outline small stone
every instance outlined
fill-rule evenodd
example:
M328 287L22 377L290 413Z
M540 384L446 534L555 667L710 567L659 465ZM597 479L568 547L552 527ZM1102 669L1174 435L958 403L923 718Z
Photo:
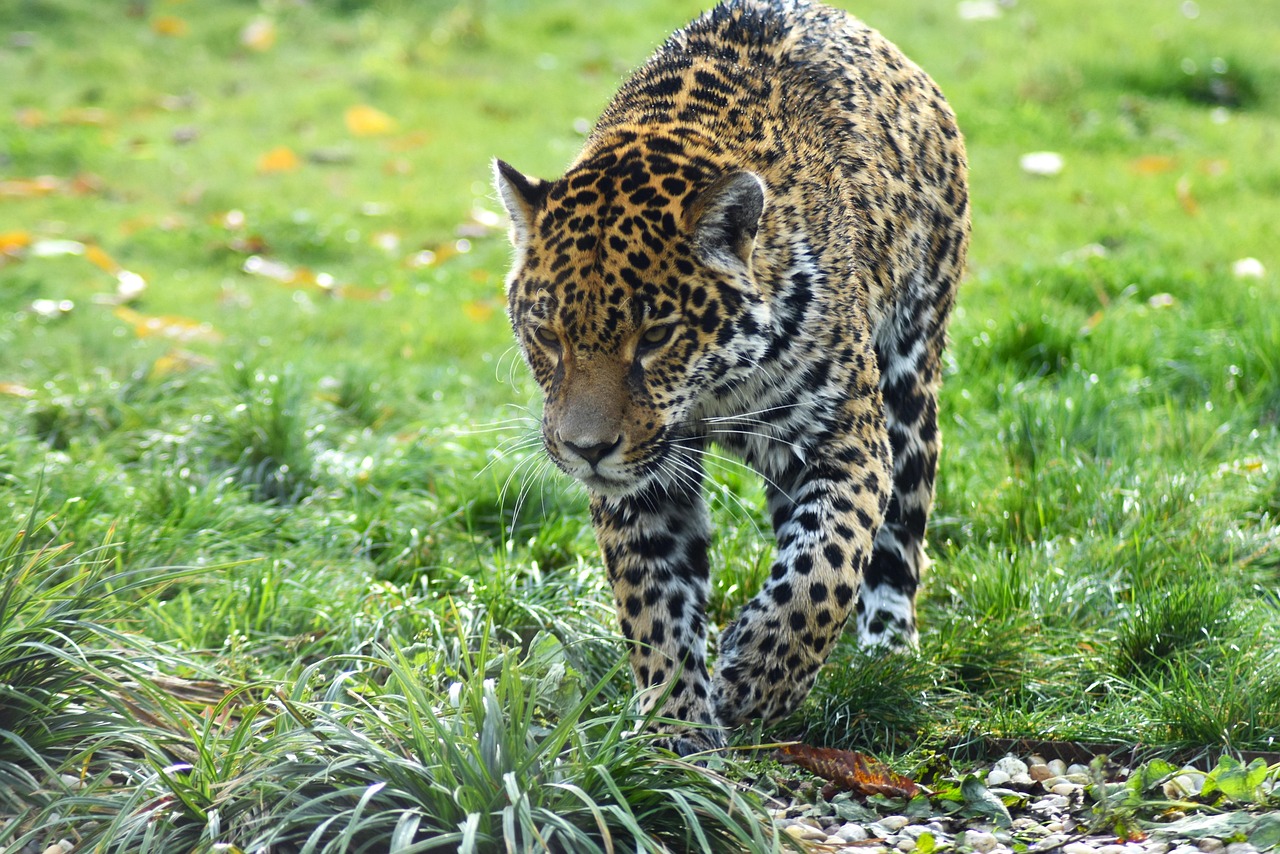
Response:
M1205 837L1197 841L1197 848L1206 854L1214 854L1223 850L1225 846L1221 840L1211 837Z
M811 841L826 838L826 834L819 829L807 824L801 823L794 823L784 827L784 832L796 839L803 841Z
M1028 771L1028 766L1020 759L1012 755L1007 755L996 762L993 767L993 770L998 770L1003 772L1012 778L1020 774L1025 775Z
M1094 854L1095 850L1092 846L1082 842L1073 842L1065 845L1061 849L1064 854Z
M973 830L969 830L964 833L964 843L982 854L986 854L994 850L998 846L998 841L993 834L981 831Z
M1007 784L1012 776L1000 769L993 769L987 774L986 783L989 786L1001 786Z
M1092 778L1087 774L1068 773L1064 778L1066 781L1082 786L1088 785L1092 782Z
M1059 821L1048 821L1044 823L1044 828L1051 833L1060 833L1065 830L1065 826L1063 822Z
M1127 849L1124 844L1104 844L1095 849L1096 854L1127 854Z
M1130 850L1137 850L1143 852L1143 854L1167 854L1171 847L1171 844L1162 840L1149 839L1140 845L1131 846Z
M1028 773L1033 780L1041 781L1055 776L1049 767L1045 764L1033 764L1029 766Z
M896 850L902 852L905 854L910 854L916 847L916 843L914 839L908 838L902 838L895 845Z
M910 819L901 815L892 815L883 817L879 820L879 824L892 832L900 830L910 824Z
M41 854L67 854L73 850L75 846L73 842L67 839L63 839L47 847Z
M1257 854L1257 849L1251 844L1247 842L1234 842L1226 845L1226 854Z
M885 827L879 822L874 822L866 827L870 836L879 839L888 839L894 833Z
M1063 776L1067 771L1067 765L1060 759L1049 760L1047 764L1049 768L1055 776Z
M1088 766L1077 764L1071 764L1066 769L1065 774L1081 774L1087 777L1090 777L1090 770Z
M1055 775L1047 778L1041 782L1045 789L1047 790L1066 781L1065 777L1059 775Z
M1054 794L1069 797L1081 789L1080 785L1064 781L1050 788L1050 791Z
M1021 787L1029 788L1035 785L1035 781L1025 772L1013 774L1009 781L1010 786Z
M862 842L868 838L867 830L862 826L854 822L848 822L839 828L834 834L846 842Z
M1168 854L1199 854L1200 849L1193 845L1187 844L1182 844L1173 849Z

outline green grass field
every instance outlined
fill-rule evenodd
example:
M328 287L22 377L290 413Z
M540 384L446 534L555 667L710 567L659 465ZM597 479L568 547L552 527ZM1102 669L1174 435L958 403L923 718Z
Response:
M923 590L921 655L870 659L846 643L801 711L779 726L742 732L709 775L622 734L636 725L623 651L579 487L552 473L536 444L537 392L509 338L500 286L509 254L487 177L493 155L548 178L563 168L624 73L703 6L698 2L245 0L12 0L0 5L0 607L0 849L67 839L104 851L535 850L550 838L563 849L765 850L775 844L757 791L777 770L750 745L788 739L873 751L909 774L937 753L963 766L1000 737L1145 745L1156 755L1279 749L1280 674L1280 17L1251 2L1002 2L995 20L963 20L954 2L872 0L848 6L903 47L947 91L969 140L975 217L970 269L955 318L943 404L944 451L930 539L935 564ZM732 467L715 474L714 616L723 623L767 574L772 550L759 482ZM1062 155L1058 175L1028 174L1019 158L1043 150Z

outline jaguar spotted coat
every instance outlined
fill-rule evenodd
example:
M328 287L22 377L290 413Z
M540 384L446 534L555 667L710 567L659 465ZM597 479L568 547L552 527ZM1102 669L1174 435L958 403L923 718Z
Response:
M515 258L508 280L509 313L519 344L546 398L541 433L551 459L590 491L591 514L645 711L662 701L671 746L684 754L723 743L723 725L784 715L804 698L852 612L864 645L910 646L916 639L914 601L925 558L924 541L939 448L937 399L946 326L969 240L966 152L953 113L932 81L879 34L841 11L801 0L729 0L675 34L622 86L563 178L542 182L496 160L495 183L511 218ZM714 673L708 668L705 613L709 584L710 519L700 491L711 444L739 455L763 476L778 550L769 578L721 636Z

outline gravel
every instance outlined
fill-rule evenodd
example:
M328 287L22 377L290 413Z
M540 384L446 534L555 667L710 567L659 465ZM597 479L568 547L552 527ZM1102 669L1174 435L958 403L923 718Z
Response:
M934 815L915 817L896 814L873 817L870 812L858 813L857 820L845 820L836 815L837 806L820 801L818 805L797 802L773 813L778 826L810 851L828 854L913 854L926 833L930 837L928 850L966 854L1108 854L1259 854L1250 843L1206 837L1195 840L1152 836L1137 842L1121 842L1113 834L1090 830L1090 803L1084 792L1090 780L1088 767L1032 756L1020 757L1008 755L995 762L986 773L985 784L998 795L1003 788L1030 798L1015 811L1012 828L996 828L991 822Z

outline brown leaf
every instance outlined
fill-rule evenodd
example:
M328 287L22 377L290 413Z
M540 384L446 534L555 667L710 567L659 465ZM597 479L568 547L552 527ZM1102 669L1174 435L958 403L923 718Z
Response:
M920 787L912 780L894 772L878 760L859 752L796 744L781 747L773 754L776 760L785 764L795 764L821 777L837 787L865 796L876 794L909 799L920 793Z

